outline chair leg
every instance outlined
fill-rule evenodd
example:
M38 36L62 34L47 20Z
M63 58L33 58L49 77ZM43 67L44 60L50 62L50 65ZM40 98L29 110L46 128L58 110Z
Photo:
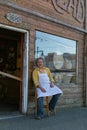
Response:
M34 113L35 115L37 112L37 95L35 91L35 102Z
M46 103L47 115L50 116L49 105L49 97L47 95L46 99Z
M56 114L56 107L54 110L54 117Z
M49 103L49 97L47 95L45 99L46 105L46 107L47 115L50 116ZM37 96L35 91L35 105L34 112L36 115L37 111ZM55 116L56 114L56 109L55 107L54 114Z

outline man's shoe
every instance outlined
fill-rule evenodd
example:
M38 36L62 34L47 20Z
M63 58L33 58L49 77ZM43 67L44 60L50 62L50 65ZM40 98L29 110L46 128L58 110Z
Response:
M54 109L49 110L51 115L51 113L55 115L56 115L56 110Z
M39 116L37 116L36 119L39 120L42 118Z
M54 113L54 109L52 109L48 110L52 113Z

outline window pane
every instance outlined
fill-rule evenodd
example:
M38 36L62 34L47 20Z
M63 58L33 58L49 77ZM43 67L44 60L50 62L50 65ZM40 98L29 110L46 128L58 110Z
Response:
M76 71L75 73L76 69L76 41L61 37L50 34L45 33L38 31L36 31L35 50L35 59L39 57L43 57L45 61L45 66L50 68L51 71L53 75L56 82L56 83L60 84L58 83L75 83L76 77Z

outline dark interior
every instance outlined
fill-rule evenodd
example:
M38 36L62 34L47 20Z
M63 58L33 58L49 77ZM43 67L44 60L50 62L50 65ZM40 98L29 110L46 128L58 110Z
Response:
M20 51L18 46L19 46L21 39L20 41L21 37L21 33L15 31L7 30L9 29L4 29L0 28L0 71L10 75L19 77L20 75L20 67L17 66L17 61L19 60L17 60L19 55L18 52ZM11 111L9 112L14 111L19 111L20 103L20 81L18 81L14 79L7 76L3 75L0 74L0 112Z

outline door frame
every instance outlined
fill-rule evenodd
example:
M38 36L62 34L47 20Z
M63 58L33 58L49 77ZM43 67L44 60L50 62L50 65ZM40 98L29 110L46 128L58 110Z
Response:
M22 69L22 73L21 86L20 85L21 89L21 90L20 94L21 96L20 99L21 97L20 104L21 105L20 108L22 113L25 114L27 113L28 103L28 78L29 80L28 76L29 77L28 73L29 63L29 31L22 29L17 28L12 26L8 26L3 24L0 24L0 28L8 29L14 31L21 33L25 34L24 35L24 43L22 43L23 47L23 54L22 58L23 62Z

